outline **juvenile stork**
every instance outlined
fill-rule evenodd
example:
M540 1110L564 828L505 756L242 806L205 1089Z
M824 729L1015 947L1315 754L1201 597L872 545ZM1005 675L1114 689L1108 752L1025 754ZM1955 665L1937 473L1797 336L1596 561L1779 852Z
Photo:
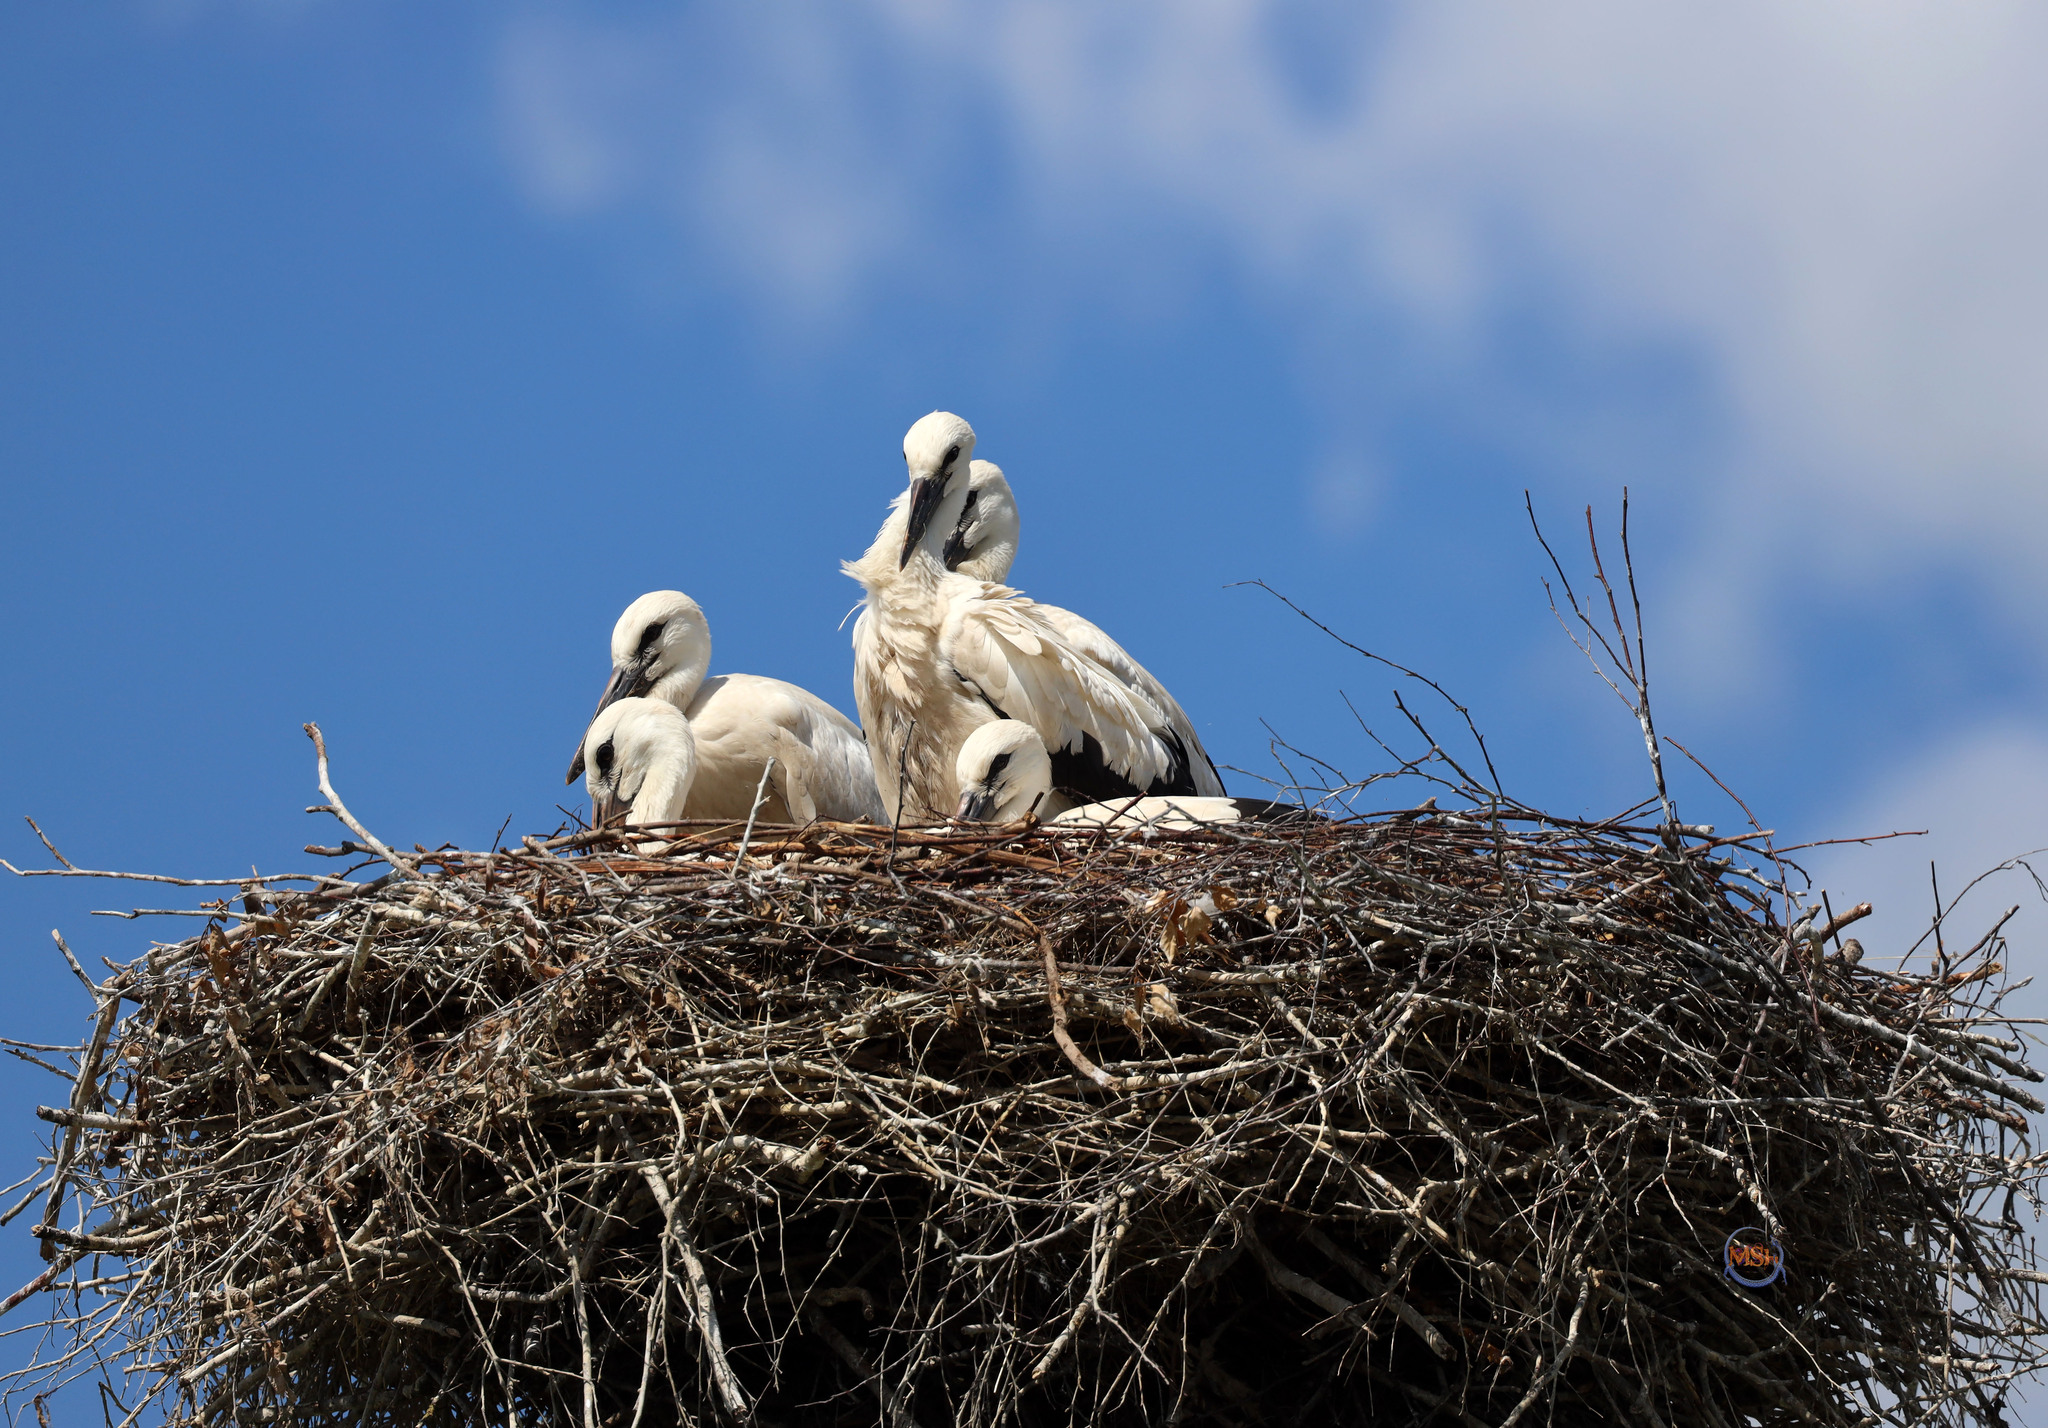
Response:
M597 707L598 716L623 699L644 697L666 702L686 716L696 749L696 775L686 814L688 818L747 819L759 789L764 797L757 816L764 822L807 823L814 819L884 821L885 815L860 729L825 701L798 686L772 678L742 674L706 677L712 653L708 623L696 602L678 591L655 591L632 602L616 623L611 640L612 674ZM587 751L580 748L565 780L572 783L585 767Z
M985 582L1004 583L1017 554L1020 534L1020 516L1014 496L1001 468L990 462L974 459L970 462L967 492L960 516L942 547L941 560L947 569Z
M1186 829L1216 823L1293 821L1318 817L1297 806L1253 798L1163 795L1089 802L1055 786L1052 762L1036 729L1017 720L997 720L978 727L962 744L956 758L956 774L960 791L955 817L968 822L1009 823L1033 812L1049 826Z
M608 704L589 725L581 753L595 827L646 826L677 822L684 819L698 769L697 751L689 722L673 704L655 698L625 697ZM659 851L666 843L642 843L644 851Z
M958 415L936 411L917 421L905 438L909 482L867 554L844 568L867 592L854 633L856 696L883 805L897 821L941 821L959 804L956 755L969 733L994 719L1017 719L1036 728L1049 754L1054 784L1084 801L1143 795L1223 795L1223 786L1188 718L1164 688L1103 631L1074 614L1030 600L1012 588L945 569L945 544L964 529L975 433Z
M960 518L942 547L941 559L948 570L987 583L1004 583L1020 548L1021 518L1014 494L1001 469L993 463L975 459L970 463L967 493ZM1185 724L1185 717L1166 690L1097 626L1061 607L1038 603L1036 609L1068 643L1081 650L1171 712L1172 718Z

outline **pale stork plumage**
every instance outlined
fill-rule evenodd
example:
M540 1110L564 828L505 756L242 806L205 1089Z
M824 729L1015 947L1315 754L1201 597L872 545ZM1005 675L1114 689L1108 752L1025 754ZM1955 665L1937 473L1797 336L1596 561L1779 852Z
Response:
M1014 495L1000 467L980 459L970 461L967 491L960 516L942 547L941 560L948 570L990 583L1004 583L1018 552L1021 522Z
M587 729L582 751L586 788L592 802L594 827L645 826L672 823L684 819L698 769L697 750L689 722L675 705L659 699L627 697L608 703ZM641 845L646 851L657 851L666 844L658 842Z
M955 760L960 793L955 817L970 822L1009 823L1034 812L1047 826L1147 829L1184 829L1219 823L1290 821L1316 817L1300 807L1266 800L1229 797L1163 795L1077 803L1054 786L1052 762L1036 729L1016 720L998 720L980 726L963 742Z
M854 634L856 697L884 804L899 821L938 821L952 814L958 802L956 751L974 729L994 719L1015 718L1036 728L1049 751L1053 784L1084 802L1130 795L1223 795L1223 786L1188 718L1164 688L1102 630L1068 611L1040 604L1001 584L945 569L945 544L964 529L975 435L970 425L952 413L934 412L914 425L904 441L910 486L895 502L872 548L844 568L867 592Z
M819 697L786 681L741 673L707 677L712 652L708 623L696 602L679 591L656 591L637 598L617 621L611 640L612 676L597 706L600 715L622 698L648 697L671 704L686 717L696 746L696 774L686 816L690 818L743 819L755 814L762 822L806 823L814 819L883 821L886 817L860 727ZM580 749L567 777L573 783L587 757ZM763 796L757 815L753 809L758 790Z
M970 462L968 489L960 517L942 548L941 559L948 570L988 583L1004 583L1019 551L1022 519L1013 492L999 466L979 459ZM1184 726L1187 718L1168 692L1097 626L1063 608L1039 603L1035 608L1065 639L1169 712L1169 720Z

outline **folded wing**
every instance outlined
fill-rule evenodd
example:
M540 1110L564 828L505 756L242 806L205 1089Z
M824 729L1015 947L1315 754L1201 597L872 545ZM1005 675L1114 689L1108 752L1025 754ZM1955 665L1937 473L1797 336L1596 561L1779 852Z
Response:
M946 612L938 648L940 668L978 696L994 717L1017 719L1037 729L1052 757L1054 787L1084 801L1145 794L1220 795L1223 787L1183 711L1160 684L1103 631L1070 612L1030 600L1010 588L955 575L941 589Z

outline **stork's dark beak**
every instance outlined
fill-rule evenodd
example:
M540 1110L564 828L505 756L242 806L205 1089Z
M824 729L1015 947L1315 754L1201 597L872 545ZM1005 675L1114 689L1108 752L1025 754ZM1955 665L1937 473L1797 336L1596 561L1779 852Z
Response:
M614 669L592 716L592 721L613 703L623 698L644 696L653 685L648 668L650 661L642 659ZM572 784L584 773L585 763L581 740L565 778L565 784Z
M935 513L945 494L945 479L915 478L910 486L908 528L899 561L899 569L906 567L910 556L925 534Z
M604 792L593 797L593 823L596 828L609 828L623 825L630 812L630 805L618 798L614 792Z
M964 518L948 538L942 552L942 563L948 571L956 571L961 561L968 556L969 550L967 539L968 524Z
M612 704L623 698L645 696L654 684L650 670L652 659L643 657L614 670L593 713L593 720Z
M945 543L941 558L943 564L948 571L956 571L960 562L969 555L969 531L973 527L976 510L976 494L970 489L965 500L959 521Z
M985 785L968 787L961 794L955 816L959 820L965 822L986 822L994 809L996 800L994 791Z

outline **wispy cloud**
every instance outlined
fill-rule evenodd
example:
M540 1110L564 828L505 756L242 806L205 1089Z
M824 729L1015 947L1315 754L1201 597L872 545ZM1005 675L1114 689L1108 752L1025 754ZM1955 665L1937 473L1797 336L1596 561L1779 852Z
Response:
M940 93L911 73L923 66L904 49L908 37L861 8L799 2L752 7L696 7L651 19L597 20L555 10L529 13L508 24L497 55L498 100L503 147L524 192L545 212L563 217L635 209L673 224L691 259L717 265L710 286L735 278L780 315L835 312L855 303L884 267L930 260L918 241L919 226L947 221L945 210L916 192L922 178L946 169L956 142Z
M2034 873L2048 879L2048 803L2048 734L2018 725L1993 725L1959 734L1895 771L1819 825L1845 836L1925 829L1926 836L1825 849L1802 859L1839 910L1864 899L1873 903L1874 917L1858 933L1873 955L1889 959L1911 947L1932 922L1937 884L1945 906L1962 903L1943 928L1950 953L1970 945L2010 907L2020 907L2006 931L2016 949L2038 949L2048 937L2048 901ZM2028 1015L2048 1015L2048 969L2029 953L2013 974L2044 979L2027 993ZM2003 866L2030 853L2023 865Z
M1365 308L1398 316L1418 365L1449 381L1478 381L1506 314L1540 303L1551 321L1597 347L1663 342L1693 353L1727 428L1700 542L1700 588L1723 596L1791 565L1852 590L1967 556L1972 578L2038 635L2048 636L2048 568L2032 556L2048 525L2048 211L2048 94L2032 64L2048 42L2048 11L2009 0L1958 8L1925 0L1744 1L1712 7L1616 0L1505 8L1439 0L1375 12L1281 0L1094 6L1075 0L995 0L970 7L901 0L835 6L798 1L630 22L533 13L509 26L499 64L504 140L526 190L550 212L651 211L774 306L837 310L952 259L976 209L1001 206L1015 221L974 237L997 264L1028 248L1053 252L1081 300L1154 275L1164 220L1231 253L1244 280L1311 326Z

